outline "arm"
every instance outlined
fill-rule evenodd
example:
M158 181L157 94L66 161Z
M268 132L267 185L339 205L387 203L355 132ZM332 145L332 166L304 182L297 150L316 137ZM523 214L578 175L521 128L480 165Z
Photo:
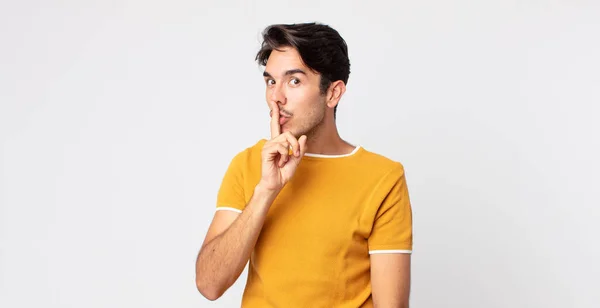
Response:
M196 260L196 283L198 291L209 300L216 300L236 281L247 263L254 248L270 207L278 194L295 173L297 167L306 151L306 136L304 135L297 139L289 132L281 134L279 122L279 110L277 104L271 103L271 139L264 144L261 154L261 179L255 187L253 194L241 214L220 211L216 213ZM222 184L223 196L234 195L232 199L221 199L219 203L224 204L231 200L237 204L241 203L242 195L239 182L239 167L233 166L228 171Z
M216 300L235 282L243 270L255 245L269 208L278 192L262 188L258 184L250 201L241 214L229 211L217 211L199 253L196 263L196 284L200 293L209 300Z
M385 197L379 206L376 213L372 232L369 238L369 247L371 266L372 295L374 306L378 308L382 307L407 308L409 304L410 283L411 275L412 238L412 209L404 172L403 166L399 163L388 175L383 181L382 191Z
M410 267L411 263L411 255L407 253L382 253L380 254L371 254L371 270L372 292L374 307L381 308L393 307L396 308L409 308L410 283L411 273Z

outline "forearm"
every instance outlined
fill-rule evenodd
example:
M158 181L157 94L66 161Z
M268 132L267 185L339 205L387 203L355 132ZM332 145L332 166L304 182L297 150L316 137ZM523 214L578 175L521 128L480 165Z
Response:
M198 289L208 298L216 299L222 295L237 279L243 270L253 250L265 220L269 208L278 193L261 188L258 184L250 201L242 212L231 225L230 227L206 244L200 251L196 265L196 269Z

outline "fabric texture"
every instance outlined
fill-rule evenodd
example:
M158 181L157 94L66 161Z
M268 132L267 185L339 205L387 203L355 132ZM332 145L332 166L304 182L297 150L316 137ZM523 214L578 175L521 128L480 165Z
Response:
M249 263L248 276L241 307L372 307L370 276L370 253L411 253L413 242L411 205L403 165L397 162L358 146L352 153L345 155L327 155L305 154L294 175L274 201L269 211ZM235 155L225 173L217 197L217 209L241 212L249 201L261 175L261 151L266 140L263 139Z

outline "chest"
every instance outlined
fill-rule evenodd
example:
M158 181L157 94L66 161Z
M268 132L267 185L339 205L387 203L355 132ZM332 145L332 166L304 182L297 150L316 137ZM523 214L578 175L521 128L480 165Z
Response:
M259 239L259 247L267 247L281 249L303 255L304 260L310 260L311 256L321 259L324 257L341 258L353 253L364 253L367 249L366 243L370 230L370 222L365 219L365 212L368 207L370 190L368 185L364 185L359 181L352 181L347 179L343 181L336 181L322 177L309 179L299 177L287 185L271 206Z

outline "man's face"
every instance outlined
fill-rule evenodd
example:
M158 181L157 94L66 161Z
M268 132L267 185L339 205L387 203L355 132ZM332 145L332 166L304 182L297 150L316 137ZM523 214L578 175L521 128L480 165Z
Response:
M323 122L327 106L326 107L325 96L321 95L319 87L320 79L320 75L313 72L304 64L297 50L288 47L281 51L273 50L266 64L264 76L266 87L266 96L267 102L279 104L280 114L281 133L289 131L297 138L305 134L310 136L319 125Z

